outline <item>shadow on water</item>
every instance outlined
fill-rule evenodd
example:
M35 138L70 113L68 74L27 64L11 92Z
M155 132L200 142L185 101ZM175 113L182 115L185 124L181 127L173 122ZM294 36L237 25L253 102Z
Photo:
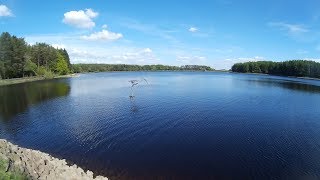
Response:
M270 86L274 86L292 90L299 91L307 92L312 93L320 93L320 86L311 84L307 84L295 81L288 81L281 80L277 81L274 79L269 79L271 80L265 79L266 80L256 79L246 79L245 81L259 85Z
M130 97L130 105L131 103L130 109L132 113L135 113L139 111L138 107L135 100L135 97Z
M9 86L0 87L0 121L9 121L13 117L18 114L23 112L28 109L29 106L40 103L41 102L59 97L66 96L70 93L70 87L68 83L61 81L53 80L51 81L43 81L28 83L20 84Z

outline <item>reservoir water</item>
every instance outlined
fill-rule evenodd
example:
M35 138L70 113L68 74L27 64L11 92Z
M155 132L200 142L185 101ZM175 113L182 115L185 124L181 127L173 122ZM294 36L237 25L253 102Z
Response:
M108 73L82 74L80 77L36 82L0 87L0 137L24 147L40 150L59 158L63 158L84 168L113 179L293 179L320 178L320 81L262 75L256 75L210 72L112 72ZM131 90L129 80L135 79L141 80L146 78L148 83L142 81L134 89L134 98L130 99Z

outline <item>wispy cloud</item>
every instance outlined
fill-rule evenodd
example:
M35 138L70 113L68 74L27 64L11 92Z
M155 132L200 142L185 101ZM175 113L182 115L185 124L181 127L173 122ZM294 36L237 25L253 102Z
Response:
M157 25L152 24L142 23L136 20L132 19L122 19L120 24L125 27L129 29L141 32L147 35L151 35L152 36L161 38L167 40L169 43L174 44L179 44L180 42L176 37L171 34L173 33L177 33L178 31L170 29L166 29L162 28Z
M289 34L293 35L298 34L305 33L310 31L305 25L297 24L292 24L281 22L270 22L269 21L268 26L277 28L281 30L285 31Z
M6 5L1 5L0 3L0 17L10 17L14 16L12 12Z
M200 64L204 64L206 62L207 58L203 56L177 56L176 60L180 63L183 64L195 64L199 65Z
M79 34L51 34L47 35L38 35L26 36L26 41L30 44L34 44L37 42L45 42L50 44L58 48L65 48L68 52L70 57L71 63L105 63L114 64L118 63L125 64L159 64L160 60L155 54L153 50L149 47L137 47L128 45L121 43L120 45L116 42L109 44L100 43L91 41L85 41L79 38ZM60 43L63 42L63 44Z
M191 36L195 37L206 38L211 36L212 30L212 28L204 30L194 26L192 26L186 29L193 35Z
M239 63L251 61L253 62L258 61L263 61L267 59L261 56L256 56L254 57L242 57L226 58L221 58L219 61L217 58L217 60L213 62L213 67L217 68L218 69L230 69L235 63Z
M308 54L310 52L306 50L299 49L299 51L298 49L296 53L299 54ZM319 49L320 51L320 46Z
M265 60L265 58L261 56L257 56L253 57L247 57L243 58L245 57L235 58L230 58L224 60L226 61L234 63L232 64L238 63L252 61L252 62Z
M153 51L149 48L122 48L122 51L116 50L112 52L113 51L107 51L106 49L100 48L90 49L90 52L89 50L82 47L83 48L72 48L68 51L70 51L70 56L72 59L73 63L92 63L123 64L141 64L139 65L148 64L155 64L159 63L160 60L154 55Z

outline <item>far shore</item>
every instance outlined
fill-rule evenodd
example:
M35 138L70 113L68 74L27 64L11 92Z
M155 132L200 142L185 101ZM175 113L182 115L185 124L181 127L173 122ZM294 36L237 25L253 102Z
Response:
M20 78L8 79L4 79L0 80L0 86L4 86L8 85L19 84L29 82L39 81L44 80L56 79L63 78L68 78L81 76L78 74L69 74L67 75L62 75L56 76L52 78L48 78L41 76L26 77Z
M21 78L5 79L0 80L0 87L2 86L18 84L30 82L46 80L54 79L67 78L79 77L81 73L73 73L75 74L62 75L56 76L52 78L48 78L41 76L25 77ZM303 77L289 76L275 75L271 74L257 73L246 73L234 72L226 70L215 70L211 71L105 71L108 72L222 72L240 74L247 74L256 75L271 76L275 76L284 77L301 79L312 80L320 81L320 78ZM104 73L102 72L83 72L84 74L97 73Z
M276 75L272 74L256 73L247 73L235 72L229 71L227 72L238 74L244 74L255 75L270 76L275 76L282 77L293 78L300 79L313 80L320 81L320 78L303 77L291 76Z

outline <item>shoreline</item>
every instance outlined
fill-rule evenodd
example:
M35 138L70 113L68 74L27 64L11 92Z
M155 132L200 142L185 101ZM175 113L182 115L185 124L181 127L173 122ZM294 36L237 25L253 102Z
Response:
M77 74L70 74L66 75L62 75L56 76L52 78L46 78L41 76L27 77L21 78L5 79L0 80L0 87L3 86L18 84L20 84L30 82L40 81L47 80L58 79L67 78L78 77L81 75Z
M229 73L240 74L256 75L269 76L285 77L288 78L300 79L311 80L320 81L320 78L305 77L293 76L276 75L272 74L256 73L248 73L234 72L230 71Z
M48 154L35 150L20 147L11 143L4 139L0 139L0 160L3 160L7 162L6 167L6 172L17 172L21 173L28 178L33 179L67 179L100 180L108 180L108 178L101 176L94 176L93 172L88 170L86 171L76 165L68 165L65 159L61 159L55 158Z
M239 74L259 75L268 76L272 76L283 77L299 79L311 80L320 81L320 78L305 77L289 76L278 75L259 73L245 73L228 71L218 70L215 70L211 71L112 71L94 72L90 72L76 73L65 75L61 75L50 78L46 78L41 76L27 77L22 78L4 79L0 80L0 87L3 86L5 86L19 84L31 82L56 79L70 78L79 77L81 73L82 74L92 74L96 73L113 72L221 72Z

